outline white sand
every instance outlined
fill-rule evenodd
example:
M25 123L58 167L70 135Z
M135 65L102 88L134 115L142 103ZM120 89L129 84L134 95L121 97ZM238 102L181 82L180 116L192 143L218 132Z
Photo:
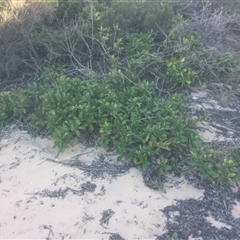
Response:
M166 221L165 215L160 211L167 206L174 204L179 199L183 200L190 198L198 199L203 196L203 192L194 188L183 179L176 179L170 176L165 187L166 193L162 191L153 191L144 185L141 173L135 168L130 169L128 173L116 178L92 179L86 176L83 171L45 160L55 156L57 151L52 148L53 143L51 140L38 138L34 141L27 133L16 131L6 138L1 139L0 158L0 174L1 178L0 189L0 204L1 208L0 221L0 238L18 239L60 239L108 239L110 235L106 233L119 233L124 239L154 239L159 235L163 235ZM81 196L69 192L65 198L52 198L34 194L41 193L45 188L52 191L67 187L80 190L82 184L88 181L97 185L95 192L86 192ZM98 157L98 153L104 151L100 149L85 149L80 143L61 154L58 160L68 160L72 157L85 152L91 152L85 155L81 155L78 159L88 164ZM109 209L115 213L109 220L109 224L100 224L102 212ZM54 237L51 232L46 226L52 229ZM105 191L101 190L104 185Z

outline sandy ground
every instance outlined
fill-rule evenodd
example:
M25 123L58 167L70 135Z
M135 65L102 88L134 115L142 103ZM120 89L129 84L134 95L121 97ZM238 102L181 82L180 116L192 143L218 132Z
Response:
M0 188L1 195L0 204L2 206L0 218L0 238L25 239L40 239L48 237L56 239L68 238L77 239L109 239L109 233L119 233L124 239L153 239L162 234L164 230L166 218L161 210L179 199L183 200L189 198L200 199L203 195L203 191L195 189L183 179L169 178L165 186L166 193L152 190L144 185L141 173L136 168L130 168L128 172L115 178L109 177L93 179L80 170L52 162L45 159L54 159L56 152L52 147L53 143L50 139L33 138L24 132L18 131L13 133L6 139L2 139L2 148L0 152L1 163L0 168L1 181ZM85 149L83 145L77 143L74 147L70 148L57 158L58 161L77 158L81 162L90 163L103 154L107 154L101 149L91 148ZM83 192L77 195L69 191L65 197L43 195L48 191L54 191L69 188L77 190L81 190L81 185L88 182L96 185L95 192ZM112 216L104 222L103 212L109 210ZM79 153L83 155L78 157Z
M89 165L103 157L105 161L117 165L114 157L100 148L87 148L77 143L56 158L57 150L53 148L53 140L46 138L32 138L28 133L18 130L11 130L0 139L0 204L1 208L0 221L0 239L7 239L124 239L155 239L166 232L165 228L167 219L162 211L165 207L174 205L177 200L196 199L203 198L204 190L196 189L183 178L168 177L163 191L155 191L145 186L141 172L134 168L130 168L126 171L116 176L107 173L100 177L93 176L82 169L65 165L70 160L74 160L84 164ZM232 212L233 218L240 218L240 202L235 202ZM226 228L227 226L211 217L207 217L207 221L218 228ZM212 128L210 132L206 131L200 133L208 140L212 140ZM203 95L192 95L196 99ZM169 221L175 221L173 217ZM188 239L194 239L190 235Z

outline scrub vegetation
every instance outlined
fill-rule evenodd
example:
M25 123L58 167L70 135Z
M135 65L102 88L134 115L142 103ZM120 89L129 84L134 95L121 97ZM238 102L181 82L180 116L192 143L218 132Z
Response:
M196 129L196 123L207 118L204 114L193 117L188 114L187 99L186 93L191 87L212 81L226 79L231 83L239 83L239 44L235 42L225 45L226 35L240 33L239 15L236 1L193 1L188 0L178 1L121 1L117 0L79 1L44 1L36 3L29 1L0 1L0 127L15 122L23 122L35 134L49 134L53 137L56 147L63 151L73 140L87 134L95 136L96 144L119 155L118 160L125 158L145 169L152 165L159 172L192 171L202 176L202 178L214 179L220 183L239 180L240 155L238 147L229 154L219 154L219 150L212 149L202 143Z

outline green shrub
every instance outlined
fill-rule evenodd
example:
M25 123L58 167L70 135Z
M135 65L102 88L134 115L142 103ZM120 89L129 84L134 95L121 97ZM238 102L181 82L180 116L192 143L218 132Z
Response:
M29 104L29 100L25 90L23 90L17 89L19 90L15 90L4 92L3 91L0 95L0 110L1 108L0 117L0 127L4 126L10 122L15 119L21 119L26 116Z
M106 1L101 1L100 5L99 3L94 5L94 14L98 16L97 22L95 24L104 28L110 28L113 33L114 26L118 25L119 29L121 30L120 37L122 37L127 33L146 33L152 30L153 32L157 34L156 38L159 41L163 40L164 36L163 31L169 32L173 25L183 20L177 10L173 8L177 4L170 1L164 1L160 0L156 1L135 1L125 2L117 0L114 0L106 4Z
M170 151L182 151L190 146L193 146L198 139L197 135L193 130L194 121L184 119L184 108L185 110L184 98L177 94L170 95L164 99L157 98L148 94L154 92L154 84L147 81L143 80L137 85L125 78L125 82L115 82L110 78L106 78L101 80L83 81L78 78L68 78L62 73L62 69L46 69L43 75L43 85L32 85L29 89L24 91L24 99L21 90L18 99L20 112L16 111L16 107L13 105L9 108L2 108L1 113L9 116L13 113L13 117L18 118L23 116L29 108L30 101L33 108L28 111L29 118L34 129L40 131L46 130L52 135L55 142L55 146L63 150L73 138L82 134L92 132L98 136L98 144L109 150L115 150L122 157L126 157L133 161L135 165L140 165L145 167L152 162L156 161L162 153ZM15 94L8 96L8 101L16 101ZM6 98L4 94L1 98ZM4 117L4 122L8 119Z
M185 98L176 92L197 82L209 80L212 76L219 77L225 74L236 75L239 70L236 57L230 54L221 54L205 48L202 38L195 32L181 32L181 28L176 27L184 21L179 11L180 4L172 1L141 1L123 2L116 0L106 0L77 2L71 0L67 1L54 1L50 13L29 25L28 37L24 46L28 54L10 56L6 59L21 59L25 56L32 56L21 61L22 65L15 68L18 73L20 68L32 75L30 69L34 69L36 77L42 71L40 82L31 84L28 88L11 90L0 94L0 127L16 119L28 121L36 133L47 132L52 135L56 146L62 150L76 137L90 133L94 134L98 137L97 143L108 150L114 150L119 155L119 159L125 157L129 159L135 164L145 168L150 164L155 164L156 169L166 172L180 168L183 164L177 159L180 153L188 154L190 150L192 169L206 178L216 179L221 182L235 180L239 178L238 169L240 164L236 156L217 158L214 151L201 146L198 135L193 128L196 122L202 119L188 119L185 115ZM8 63L2 57L2 63L7 68L3 71L2 80L11 72ZM58 64L63 67L55 67L43 68L46 64L50 66ZM56 17L51 13L56 8ZM4 83L14 76L18 74L13 74ZM20 32L21 38L25 30Z
M213 149L209 149L205 147L206 148L202 147L201 148L192 150L191 152L192 162L190 162L190 165L192 165L196 171L200 173L203 178L211 178L216 179L220 176L219 175L214 165L214 151Z
M234 181L238 181L240 178L240 176L238 168L240 165L238 158L234 158L234 154L231 158L226 158L216 154L215 150L204 147L197 149L191 150L192 162L189 163L191 164L196 171L200 173L203 178L214 179L221 183Z

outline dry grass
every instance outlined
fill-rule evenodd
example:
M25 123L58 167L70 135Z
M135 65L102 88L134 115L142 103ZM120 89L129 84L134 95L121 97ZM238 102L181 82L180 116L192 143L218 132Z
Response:
M39 55L39 50L35 41L34 32L46 19L50 19L53 14L53 8L48 4L29 2L22 0L13 0L6 2L3 6L3 1L0 2L2 7L0 13L0 51L1 55L0 64L0 88L1 90L23 82L27 79L33 79L35 74L41 67L43 61Z
M0 0L0 23L3 24L8 21L11 20L15 20L19 17L18 16L19 11L25 7L26 7L27 3L27 1L25 0Z
M220 2L214 0L210 1L201 1L185 0L183 7L183 14L186 20L186 22L182 25L181 30L184 32L190 32L195 31L200 34L204 41L206 46L216 50L223 53L226 52L235 51L234 46L240 39L240 32L233 32L234 29L233 26L240 26L239 16L232 10L234 2L229 1L228 4Z
M92 40L91 36L85 37L82 31L83 23L75 19L66 22L60 18L53 28L51 21L54 17L55 11L54 0L51 4L36 2L29 0L0 0L0 52L1 56L0 61L0 91L11 86L34 80L38 77L39 73L44 65L48 65L55 64L60 59L70 59L71 73L83 74L89 71L101 70L101 72L105 72L104 66L100 65L105 61L101 56L106 56L107 50L102 43L95 40L99 46L97 54L93 57L92 50ZM227 8L222 7L214 10L211 1L182 0L184 3L182 9L186 21L180 28L182 32L187 32L196 31L201 35L210 51L212 52L216 49L217 56L227 52L235 53L240 47L237 45L240 40L240 23L239 26L239 34L235 27L238 26L238 20L234 14L230 14ZM71 39L71 45L66 39ZM96 55L98 58L98 63L96 60ZM94 64L92 61L94 57Z

